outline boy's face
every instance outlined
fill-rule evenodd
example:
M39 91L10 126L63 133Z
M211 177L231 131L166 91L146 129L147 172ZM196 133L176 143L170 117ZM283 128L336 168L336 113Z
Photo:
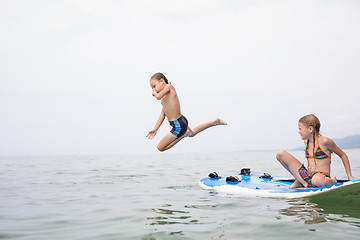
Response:
M151 79L150 82L150 87L155 91L158 93L164 89L165 85L165 83L163 79L158 80L154 79Z

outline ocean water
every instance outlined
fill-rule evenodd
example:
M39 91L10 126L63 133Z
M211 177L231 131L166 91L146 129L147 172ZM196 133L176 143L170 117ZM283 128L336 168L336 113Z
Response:
M0 239L41 240L63 239L90 240L135 239L315 239L359 239L360 229L360 196L345 197L341 200L317 202L306 199L279 199L220 194L201 189L198 185L199 180L215 170L220 174L234 174L239 172L241 168L248 167L255 173L266 173L286 177L290 176L275 159L275 152L194 153L178 154L168 153L143 155L93 156L53 156L31 157L0 157ZM354 177L360 177L360 149L346 150L350 159ZM346 178L345 171L339 158L333 156L332 173L339 178ZM291 153L304 160L304 151Z

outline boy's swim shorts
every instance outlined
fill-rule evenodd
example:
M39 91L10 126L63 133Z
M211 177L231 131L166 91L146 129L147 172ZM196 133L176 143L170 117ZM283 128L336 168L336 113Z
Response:
M182 115L179 119L173 121L169 121L170 125L173 127L171 131L169 131L177 137L179 137L186 133L188 126L188 122L186 118Z

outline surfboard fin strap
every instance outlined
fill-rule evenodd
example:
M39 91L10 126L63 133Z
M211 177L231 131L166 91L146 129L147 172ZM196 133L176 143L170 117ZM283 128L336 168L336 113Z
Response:
M219 175L215 172L213 172L208 175L210 178L213 178L218 179L222 177L218 176Z

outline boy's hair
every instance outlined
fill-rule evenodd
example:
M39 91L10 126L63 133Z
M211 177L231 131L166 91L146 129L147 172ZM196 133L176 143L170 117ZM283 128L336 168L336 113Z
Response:
M152 76L150 80L154 79L159 81L160 79L164 79L165 83L167 84L169 83L167 79L164 74L163 74L159 72L157 73L156 73Z
M313 135L313 157L315 153L315 143L316 135L320 133L320 125L321 127L320 120L313 114L308 114L310 115L306 115L301 118L300 118L299 122L303 124L307 127L308 127L312 126L314 130ZM309 140L307 141L307 145L308 147ZM306 156L306 153L305 154Z

